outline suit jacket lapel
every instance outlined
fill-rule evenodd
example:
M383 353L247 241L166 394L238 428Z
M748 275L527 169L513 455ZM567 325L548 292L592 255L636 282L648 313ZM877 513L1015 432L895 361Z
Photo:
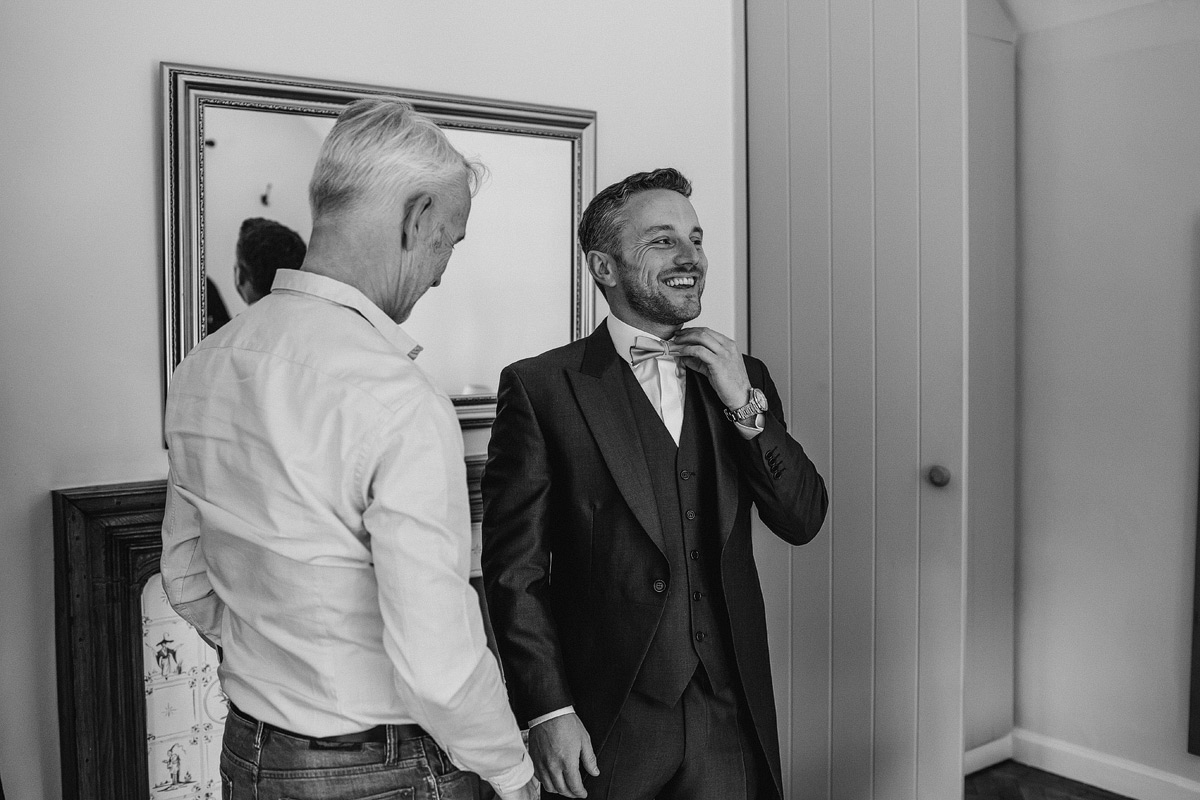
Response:
M662 551L666 550L645 454L634 420L633 412L620 370L628 368L627 364L617 355L606 325L602 323L588 338L580 372L568 371L567 375L584 418L592 433L613 479L635 517Z
M689 391L694 388L699 390L713 443L717 494L717 514L718 528L722 547L732 532L738 505L738 488L737 455L730 446L727 436L740 434L728 428L732 424L724 415L724 407L707 378L699 374L691 376Z

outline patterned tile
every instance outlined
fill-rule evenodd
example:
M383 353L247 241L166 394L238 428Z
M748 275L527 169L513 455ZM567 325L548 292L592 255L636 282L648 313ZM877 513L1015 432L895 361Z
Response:
M142 622L145 674L147 749L152 800L221 800L221 784L218 770L224 719L227 713L227 702L219 686L216 653L170 608L157 574L147 582L142 595Z

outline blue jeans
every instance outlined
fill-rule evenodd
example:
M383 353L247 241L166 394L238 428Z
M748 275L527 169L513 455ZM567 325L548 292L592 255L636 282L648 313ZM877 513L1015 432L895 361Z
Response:
M252 720L232 708L226 720L220 766L224 800L475 800L479 795L479 778L474 774L458 770L432 738L425 736L402 738L394 726L388 726L387 741L329 745L282 732Z

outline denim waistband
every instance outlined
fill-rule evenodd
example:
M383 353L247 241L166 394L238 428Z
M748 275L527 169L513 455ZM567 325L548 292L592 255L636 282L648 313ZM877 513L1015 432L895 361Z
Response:
M235 714L254 727L260 726L270 732L313 744L313 750L323 746L334 746L346 744L377 743L385 743L389 741L389 733L393 741L424 737L429 734L420 726L415 724L382 724L363 731L326 737L313 737L291 731L257 719L229 701L230 714Z

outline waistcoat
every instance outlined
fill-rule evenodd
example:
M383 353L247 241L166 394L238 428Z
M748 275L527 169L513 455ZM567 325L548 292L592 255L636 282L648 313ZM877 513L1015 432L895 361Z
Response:
M673 707L701 663L714 689L724 688L733 678L735 669L728 618L720 580L720 535L716 523L716 498L714 434L709 428L697 375L689 370L680 441L678 447L630 369L626 369L625 383L634 411L634 420L646 457L670 570L666 602L658 627L633 687L647 696Z

